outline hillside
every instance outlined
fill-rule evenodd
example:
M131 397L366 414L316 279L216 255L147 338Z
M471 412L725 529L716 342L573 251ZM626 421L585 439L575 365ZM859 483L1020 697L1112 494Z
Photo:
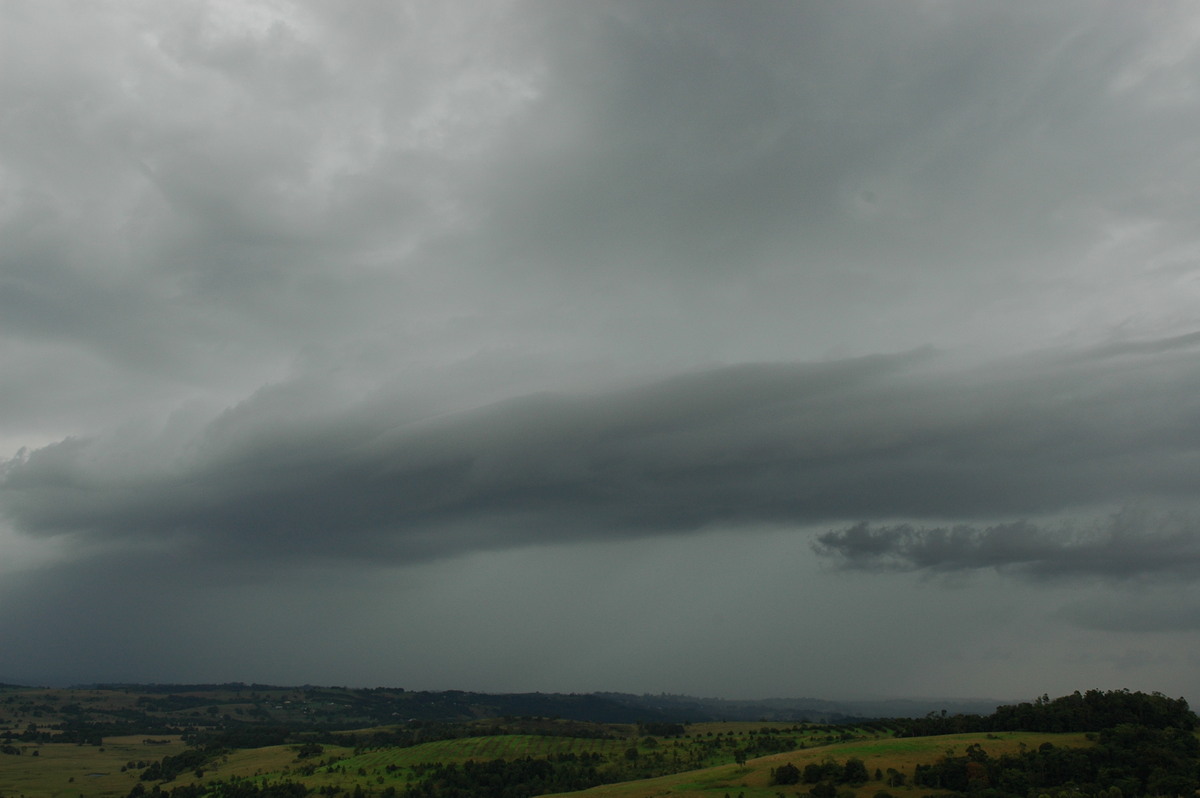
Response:
M915 700L833 701L809 698L737 700L663 694L590 693L586 694L533 693L493 694L459 691L411 691L400 688L359 688L230 683L186 685L99 684L68 688L38 688L0 684L0 728L6 708L29 715L29 706L42 707L44 718L51 718L64 707L74 707L71 721L132 726L140 724L208 725L213 716L230 716L233 721L296 723L301 722L344 728L409 720L459 722L488 717L537 716L609 723L739 721L803 721L829 723L881 717L920 717L934 710L960 714L992 712L1001 702L942 699Z
M571 793L622 796L810 796L814 798L922 798L929 795L960 795L972 798L1024 798L1045 794L1060 798L1139 798L1143 796L1192 796L1200 782L1200 747L1188 703L1156 694L1093 691L1003 707L988 716L932 713L922 718L892 718L848 724L648 721L635 724L534 716L499 716L451 722L412 719L347 728L346 720L390 704L396 694L333 688L231 686L137 692L131 687L64 691L9 689L0 692L0 795L34 798L302 798L310 794L358 798L514 798Z
M911 786L916 766L979 745L992 757L1050 743L1058 747L1089 745L1082 734L1021 733L952 735L923 738L887 738L859 730L857 734L868 739L826 744L826 729L803 730L793 738L800 748L736 762L737 751L753 745L756 737L790 736L767 734L749 724L717 724L695 727L685 738L638 737L636 728L617 729L631 736L605 739L524 735L506 735L438 741L413 747L358 748L328 744L309 749L318 753L306 755L301 745L280 745L227 752L162 780L144 778L148 770L137 765L184 757L190 749L178 737L159 741L113 737L100 747L48 742L25 750L21 756L0 756L0 787L5 795L18 794L31 798L122 798L143 789L145 796L160 791L184 798L212 783L245 780L256 785L292 783L322 795L370 794L383 796L480 795L462 769L466 763L488 764L517 788L530 785L515 778L519 763L549 763L537 775L536 784L553 783L553 778L590 778L617 782L574 793L586 796L737 796L775 796L782 788L771 784L772 771L788 764L802 769L811 764L860 758L871 778L861 784L841 785L843 796L848 788L856 798L868 798L891 788L904 797L917 798L943 791ZM420 790L424 779L440 770L435 789ZM788 795L806 795L812 784L787 787ZM456 777L464 792L448 792ZM655 776L663 767L681 772ZM892 785L903 777L903 788Z
M570 794L579 798L649 798L653 796L675 796L679 798L722 798L726 794L748 798L775 798L779 795L808 795L813 784L782 785L772 784L772 774L780 768L790 765L802 771L809 765L860 759L871 778L861 783L840 785L841 798L868 798L890 790L907 798L917 798L946 792L940 789L914 786L911 780L917 766L949 755L962 753L972 746L979 746L994 758L1049 743L1057 747L1090 745L1083 734L1008 733L1002 736L983 734L946 735L921 738L892 739L833 744L748 760L744 765L729 764L664 776L639 782L604 785ZM895 784L902 777L904 784Z

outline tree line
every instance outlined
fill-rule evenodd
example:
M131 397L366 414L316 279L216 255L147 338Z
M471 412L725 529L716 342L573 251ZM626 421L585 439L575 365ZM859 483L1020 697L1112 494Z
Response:
M1200 785L1200 743L1191 731L1174 728L1157 729L1133 724L1123 724L1096 733L1096 744L1090 747L1066 748L1044 743L1036 749L991 758L979 745L972 745L962 756L948 756L933 764L917 766L913 778L915 785L983 798L1002 798L1046 795L1073 796L1093 796L1097 798L1138 798L1142 796L1192 796Z
M1084 693L1077 692L1053 700L1044 695L1032 702L1001 706L988 716L969 714L948 715L931 713L923 718L909 719L890 719L885 723L894 729L896 736L911 737L978 732L1020 731L1058 733L1071 732L1097 732L1123 724L1139 725L1157 729L1172 728L1191 730L1197 726L1197 718L1183 698L1172 699L1160 693L1088 690Z

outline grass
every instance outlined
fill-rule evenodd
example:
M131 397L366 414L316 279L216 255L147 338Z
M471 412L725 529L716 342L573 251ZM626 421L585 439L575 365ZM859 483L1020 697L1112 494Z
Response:
M872 740L828 745L752 759L745 766L723 765L648 780L601 786L569 795L585 798L723 798L727 792L731 798L775 798L779 795L791 796L806 795L811 785L776 786L770 784L771 770L789 762L800 768L810 763L818 763L830 758L840 761L853 757L861 758L872 775L878 768L884 775L890 767L904 774L910 783L915 765L932 763L948 753L960 756L968 745L978 743L991 756L1020 751L1022 745L1033 749L1046 741L1058 746L1082 746L1090 745L1083 734L1004 733L993 735L979 733L917 738ZM878 791L888 791L899 798L923 798L937 790L911 787L889 787L881 781L872 780L853 789L857 798L870 798Z
M542 758L562 754L598 753L604 756L619 756L630 746L630 740L557 737L534 735L502 735L437 741L406 748L383 749L353 756L338 765L347 767L372 769L385 768L389 765L406 768L416 764L432 762L457 763L473 760L514 759L524 757Z
M169 744L144 744L141 737L115 737L107 739L101 747L65 743L19 744L22 755L0 755L0 795L23 795L27 798L77 798L81 795L102 797L126 795L139 780L139 770L121 770L130 761L152 761L182 752L186 747L176 735Z
M638 745L643 757L685 755L718 738L733 739L734 746L706 751L703 767L678 774L597 787L574 795L583 798L710 798L775 798L807 795L809 785L771 786L771 770L789 762L797 767L831 758L840 762L853 756L863 760L870 774L894 768L911 779L915 764L932 763L946 754L962 754L968 746L977 742L993 757L1050 742L1058 746L1088 745L1082 734L1059 735L1026 733L968 734L902 739L872 737L851 742L822 743L829 733L806 728L796 732L781 724L698 724L688 727L687 738L657 738L652 746ZM352 792L357 785L375 794L390 786L403 791L414 765L433 762L452 763L590 753L600 754L610 761L620 761L637 738L601 739L522 734L442 740L408 748L383 748L365 751L328 744L321 755L300 761L294 744L236 751L205 766L203 776L185 772L164 788L236 777L260 780L302 782L314 790L329 786ZM175 736L166 744L146 744L141 737L110 737L102 747L62 743L24 744L21 756L0 755L0 795L30 798L122 798L139 782L140 770L121 770L129 761L153 761L182 752L186 746ZM803 749L752 759L740 766L732 762L732 747L744 745L764 726L795 738ZM876 779L855 789L856 798L871 798L882 789L900 798L924 798L932 791L910 787L890 788Z

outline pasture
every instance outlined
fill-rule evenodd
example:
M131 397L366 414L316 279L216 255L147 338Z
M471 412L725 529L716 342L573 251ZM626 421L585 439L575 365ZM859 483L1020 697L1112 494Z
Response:
M1059 746L1088 745L1082 734L1057 735L1025 733L965 734L918 738L890 738L873 731L837 729L837 738L857 733L857 741L826 743L831 736L828 727L750 723L691 724L684 736L599 738L527 734L496 735L442 740L409 747L354 748L327 744L316 754L304 758L295 744L232 751L162 784L163 789L239 778L259 782L297 781L314 791L353 793L359 787L368 795L379 795L390 789L401 796L421 765L593 755L608 765L627 768L630 780L572 794L594 798L725 798L773 798L806 794L810 785L772 786L771 770L789 763L802 769L806 764L855 757L864 761L869 774L886 774L851 789L857 798L869 798L886 789L900 798L923 798L932 791L908 786L889 788L885 782L889 768L904 774L910 783L915 764L935 762L941 756L958 754L977 742L993 757L1050 741ZM154 782L142 782L140 765L184 752L186 745L176 736L157 743L140 737L110 737L100 747L65 743L21 744L21 755L0 755L0 796L32 798L124 798L138 783L150 789ZM742 766L734 762L736 750L750 750L757 740L795 739L797 749L748 759ZM680 773L634 780L639 764L649 772L665 763Z
M0 755L0 795L33 798L63 798L125 796L139 781L139 769L129 769L129 763L150 762L182 752L186 747L179 737L157 738L168 742L146 743L144 736L107 738L101 747L65 743L17 744L20 755Z
M940 791L910 786L915 765L935 762L940 756L961 754L969 745L978 744L993 757L1052 742L1055 746L1070 747L1091 745L1083 734L1046 734L1015 732L994 734L962 734L914 738L893 738L832 744L750 759L744 765L726 764L650 779L605 785L569 794L578 798L723 798L774 798L780 796L806 796L811 785L771 785L771 770L789 763L799 768L831 759L840 762L853 757L863 760L869 774L881 771L885 779L872 779L860 786L842 786L854 793L856 798L872 798L877 792L886 791L900 798L921 798ZM890 788L885 782L888 769L893 769L905 775L908 785Z

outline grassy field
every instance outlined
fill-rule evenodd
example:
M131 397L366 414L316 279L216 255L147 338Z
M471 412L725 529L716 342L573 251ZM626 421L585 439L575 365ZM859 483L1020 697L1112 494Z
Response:
M911 778L915 764L934 762L940 755L962 753L969 744L977 743L994 756L1051 741L1056 745L1087 745L1083 735L1054 735L1025 733L973 734L895 740L860 730L858 741L826 743L830 731L816 727L772 726L804 747L797 750L750 759L743 767L733 763L733 750L751 743L767 725L758 722L689 725L685 737L600 739L536 735L503 735L438 741L412 747L362 750L327 744L319 755L300 760L297 745L275 746L233 752L204 766L202 776L190 771L163 785L164 789L186 784L237 777L275 781L290 780L302 782L312 790L334 787L351 793L358 786L375 795L390 787L402 793L415 765L434 762L451 763L527 757L541 758L564 754L599 754L611 762L625 760L629 747L636 747L640 756L656 762L697 763L694 769L668 776L609 785L574 794L594 798L657 798L664 795L685 798L738 798L773 798L807 794L808 785L770 786L770 770L788 762L799 767L830 758L841 761L853 756L865 761L869 774L894 768ZM142 738L105 738L103 747L58 743L22 744L20 756L0 755L0 798L122 798L139 782L140 770L129 763L149 762L182 752L186 747L176 736L165 743L148 743ZM857 798L870 798L886 788L899 798L922 798L931 791L907 787L889 788L878 780L856 788Z
M967 734L917 738L874 740L828 745L752 759L743 766L723 765L652 779L601 786L569 795L579 798L723 798L727 794L732 798L776 798L781 794L787 796L806 795L811 785L776 786L770 784L771 770L788 763L802 769L807 764L831 758L840 762L853 756L863 760L869 773L894 769L904 774L910 783L915 765L932 763L941 755L962 754L967 746L977 743L991 756L1020 751L1022 747L1035 748L1046 741L1058 746L1084 746L1090 744L1082 734L999 733L995 734ZM920 798L938 791L911 787L889 787L881 781L873 780L854 789L857 798L870 798L880 791L887 791L899 798Z
M138 771L125 769L129 762L149 762L182 752L186 747L176 735L166 743L147 744L142 737L108 737L103 746L50 743L36 744L20 744L21 755L0 755L0 796L25 796L29 798L77 798L81 796L125 796L139 780Z
M439 741L408 748L394 748L364 753L353 757L340 764L345 767L363 767L370 770L392 766L406 768L416 764L432 762L459 763L471 760L513 759L528 756L539 758L562 754L599 754L605 756L619 756L629 745L629 740L555 737L532 735L504 735Z

